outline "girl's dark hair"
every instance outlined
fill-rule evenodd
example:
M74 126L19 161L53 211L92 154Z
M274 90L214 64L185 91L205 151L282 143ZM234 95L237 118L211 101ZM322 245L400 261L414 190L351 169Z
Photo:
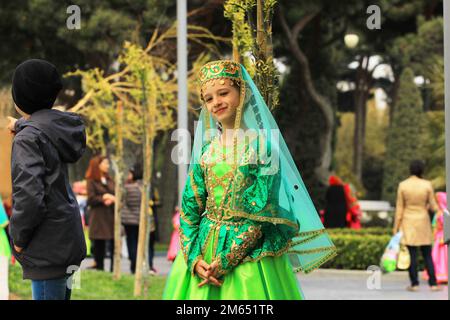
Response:
M133 167L130 170L133 176L133 181L142 180L143 178L143 171L142 164L138 162L139 163L135 163Z
M410 174L414 175L420 178L422 178L424 171L425 167L425 163L421 160L412 160L409 167L410 171Z

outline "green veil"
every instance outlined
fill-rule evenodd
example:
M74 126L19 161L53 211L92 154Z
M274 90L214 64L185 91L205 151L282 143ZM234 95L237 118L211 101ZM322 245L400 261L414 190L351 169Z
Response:
M227 197L231 205L226 212L226 216L245 218L264 223L272 223L276 225L281 239L286 239L286 245L283 253L288 254L295 272L302 271L307 273L317 268L336 255L336 248L327 234L279 129L272 115L255 84L244 67L236 62L225 60L211 62L201 68L200 79L201 84L217 79L229 79L238 85L240 90L240 105L237 110L235 125L234 147L236 164L234 168L234 175ZM201 111L195 134L190 167L191 171L194 164L200 164L202 160L202 155L207 145L222 132L204 105ZM249 150L253 150L254 157L243 159L236 154L238 142L243 137L247 143ZM245 177L245 166L257 166L258 174L252 181L250 185L244 183ZM245 196L249 190L258 194L258 201L250 204L246 202Z

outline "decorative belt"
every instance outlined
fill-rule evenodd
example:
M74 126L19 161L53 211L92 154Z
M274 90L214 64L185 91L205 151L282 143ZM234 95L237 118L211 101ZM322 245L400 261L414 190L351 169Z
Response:
M207 214L206 217L207 218L211 221L215 223L215 224L219 224L236 226L240 226L245 224L246 222L245 220L241 221L230 221L219 219L210 214Z

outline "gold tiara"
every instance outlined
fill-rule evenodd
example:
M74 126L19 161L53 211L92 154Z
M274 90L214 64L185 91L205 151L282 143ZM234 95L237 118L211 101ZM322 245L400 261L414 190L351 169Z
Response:
M242 80L242 72L241 65L235 61L227 60L219 60L217 61L213 61L206 64L202 66L198 74L198 81L201 88L204 84L209 81L215 79L227 78L233 80Z

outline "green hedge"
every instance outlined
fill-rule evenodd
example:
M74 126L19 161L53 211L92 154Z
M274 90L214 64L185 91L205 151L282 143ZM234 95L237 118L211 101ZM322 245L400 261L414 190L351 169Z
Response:
M385 249L392 236L392 228L365 228L357 230L349 229L326 229L338 250L338 255L330 261L323 265L322 268L344 269L357 270L366 270L369 266L374 265L378 266ZM418 262L420 271L423 269L423 259L419 253Z
M367 228L356 229L344 228L332 228L326 229L327 232L332 235L336 234L341 235L349 235L347 234L354 235L389 235L389 237L392 233L392 228L376 227L369 227Z

